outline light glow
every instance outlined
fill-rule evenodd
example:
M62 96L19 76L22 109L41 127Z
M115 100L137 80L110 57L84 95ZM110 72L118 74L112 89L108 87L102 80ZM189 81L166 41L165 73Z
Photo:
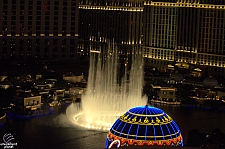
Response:
M88 5L79 5L79 9L90 9L103 10L107 10L122 11L130 11L143 12L144 7L134 7L118 6L104 6Z
M114 144L118 143L117 146L118 149L120 146L120 141L119 140L115 140L109 145L109 149L111 149L113 145L116 145Z
M221 5L209 4L202 4L196 3L180 2L175 3L169 2L152 2L152 0L149 4L149 0L147 3L145 0L144 5L155 6L173 7L186 7L199 8L214 9L225 9L225 5Z
M133 118L137 119L132 123L128 123L119 118L116 121L113 125L108 133L106 141L106 145L105 148L109 148L107 146L116 140L120 140L120 146L129 146L133 145L140 146L146 145L151 146L155 145L162 146L183 146L183 139L180 130L177 125L172 119L171 117L161 110L160 109L148 106L142 107L144 106L140 107L136 107L131 109L124 114L123 115L128 117L126 119L132 120ZM140 123L136 123L134 122L140 120L138 119L143 119L146 124L141 125ZM159 123L165 121L165 117L169 120L171 120L166 123ZM156 123L152 125L147 124L152 121L155 121ZM144 117L147 115L152 115L154 114L157 116ZM132 110L133 115L128 112ZM160 114L163 113L163 115ZM135 116L138 115L140 116Z
M81 105L77 104L71 104L67 109L66 113L69 119L76 125L90 129L102 130L105 131L110 129L115 120L121 116L121 113L123 113L132 107L143 105L147 105L147 96L142 97L143 77L143 59L142 52L139 52L139 49L133 49L132 64L129 63L130 67L128 80L128 67L126 67L125 71L122 78L118 79L118 70L119 66L118 62L119 53L116 52L120 51L112 43L105 52L91 50L90 55L90 65L89 70L88 83L86 92L82 96Z

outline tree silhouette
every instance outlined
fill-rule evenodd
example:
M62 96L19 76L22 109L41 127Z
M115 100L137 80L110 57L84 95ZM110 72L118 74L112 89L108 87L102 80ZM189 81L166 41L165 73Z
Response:
M204 139L205 139L203 135L196 129L193 129L189 131L188 134L187 146L194 147L201 147L204 143Z

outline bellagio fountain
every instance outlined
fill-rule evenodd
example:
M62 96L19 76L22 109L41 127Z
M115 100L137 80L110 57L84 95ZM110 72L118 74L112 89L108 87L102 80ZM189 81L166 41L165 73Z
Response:
M76 103L71 104L67 109L66 114L71 121L76 125L87 128L91 129L102 130L109 130L109 129L118 117L129 109L141 105L146 105L148 99L142 94L143 82L143 59L142 52L141 48L133 48L131 51L127 52L125 57L122 57L121 54L115 45L109 43L107 49L99 51L90 51L90 64L89 69L88 82L87 87L85 92L82 96L80 106Z

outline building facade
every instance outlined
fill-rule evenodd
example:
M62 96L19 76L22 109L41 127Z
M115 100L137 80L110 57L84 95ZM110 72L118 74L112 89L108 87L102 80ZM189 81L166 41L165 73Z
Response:
M80 13L79 28L79 38L78 51L80 55L88 55L89 50L98 50L110 40L115 42L120 50L126 53L135 46L141 45L144 50L144 57L146 57L146 64L157 68L162 71L168 71L168 65L173 67L176 65L182 68L187 68L194 71L196 69L203 71L203 76L212 76L220 79L224 79L225 65L225 38L224 34L225 30L225 21L224 17L225 13L225 1L221 0L108 0L104 1L92 0L80 0L79 9Z
M146 60L152 65L166 72L168 65L173 66L178 65L182 67L190 66L189 69L194 69L199 68L204 71L203 76L212 76L222 80L225 76L224 72L225 64L225 21L224 17L225 13L225 1L221 0L150 0L146 0L144 3L144 17L143 22L144 30L143 28L144 39L143 43L144 47L144 55L147 59Z
M121 51L122 52L127 53L131 49L136 46L140 46L142 42L142 32L143 26L142 28L143 10L143 0L103 0L105 1L97 0L80 0L79 9L80 18L79 23L79 42L78 49L81 55L88 55L89 50L100 50L104 46L106 46L109 41L114 42Z
M30 58L35 59L57 60L66 59L75 59L77 54L78 25L78 0L0 0L0 59L8 59L17 60Z
M221 79L225 78L225 0L103 0L21 0L0 0L0 59L9 59L16 60L24 59L69 60L67 59L75 60L83 56L88 56L91 50L99 50L106 46L108 41L115 42L120 51L126 54L135 47L142 46L144 50L144 57L146 57L146 63L163 71L167 71L168 67L178 66L193 69L198 68L204 72L202 76L212 76Z

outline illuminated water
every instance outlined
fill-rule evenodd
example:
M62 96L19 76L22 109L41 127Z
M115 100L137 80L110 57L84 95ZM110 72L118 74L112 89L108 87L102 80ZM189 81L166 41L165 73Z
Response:
M142 105L146 105L147 101L147 98L142 96L143 78L143 58L142 53L140 49L134 49L127 55L130 55L131 59L125 58L124 62L121 67L125 68L123 72L124 74L122 78L119 78L120 66L118 62L119 58L118 50L114 46L109 44L110 45L105 53L91 52L90 57L90 63L87 89L85 93L82 97L81 107L73 104L67 108L67 115L72 122L80 126L95 129L108 130L114 122L118 116L125 112L129 109L136 106Z
M38 149L42 148L67 149L73 148L78 149L99 149L104 148L107 133L74 126L68 119L65 113L64 107L60 107L60 110L58 114L27 120L17 120L10 117L7 121L7 127L3 130L0 129L0 143L4 143L3 142L2 138L5 133L11 133L15 139L13 142L15 142L19 145L14 148L16 149ZM188 131L192 129L198 129L202 133L210 134L214 128L219 128L225 134L225 113L216 111L207 111L199 109L186 109L179 106L168 105L157 105L156 107L160 108L173 118L174 121L176 122L180 129L184 138L184 142L187 142L188 136Z

